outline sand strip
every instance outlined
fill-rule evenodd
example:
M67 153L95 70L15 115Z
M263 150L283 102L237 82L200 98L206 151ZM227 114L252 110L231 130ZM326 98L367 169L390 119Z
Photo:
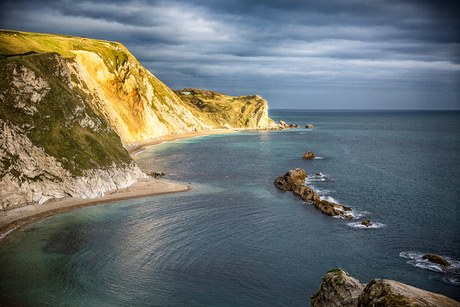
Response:
M31 225L42 220L57 214L63 213L91 206L124 200L166 194L182 192L191 190L190 186L153 178L142 178L137 182L126 188L106 192L104 197L94 198L69 198L62 200L50 201L40 205L31 205L9 211L5 213L0 213L0 242L3 243L10 240L11 234L16 229Z
M124 144L126 148L132 157L147 149L152 146L166 142L169 142L181 139L191 138L210 135L221 134L234 133L242 130L240 129L214 129L214 130L194 132L191 132L178 135L167 135L151 139Z

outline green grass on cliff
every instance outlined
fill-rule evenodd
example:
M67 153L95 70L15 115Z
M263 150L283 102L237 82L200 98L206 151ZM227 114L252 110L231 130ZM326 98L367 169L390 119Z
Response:
M40 53L56 52L64 58L71 59L76 56L70 51L75 50L91 51L100 55L104 62L111 72L116 71L117 67L127 61L129 56L127 50L122 44L115 42L111 42L80 37L62 35L35 33L14 31L4 30L0 30L0 59L33 52Z
M24 132L35 145L44 149L47 154L53 156L62 163L63 167L76 176L82 175L84 170L109 168L114 161L117 165L130 163L132 159L124 148L118 135L108 127L106 122L100 117L84 102L86 97L81 92L77 93L69 87L64 77L56 75L56 70L59 66L56 53L43 53L24 56L6 58L0 61L0 93L3 97L0 106L0 119L11 122L16 126L23 127ZM13 76L11 72L13 65L19 71L24 67L34 72L34 74L48 83L51 88L43 99L37 103L32 102L28 97L27 90L23 88L19 93L12 84ZM100 122L100 129L94 130L88 127L84 128L78 122L86 117L85 113L95 122ZM33 106L39 111L32 114L25 112L23 108L17 106L18 101L24 102L28 106ZM8 155L11 156L0 161L0 170L14 162L14 155ZM85 105L84 112L77 111ZM10 172L14 175L14 169Z
M176 90L175 93L180 97L182 101L188 105L194 110L204 115L220 128L228 124L233 127L251 127L252 121L251 116L256 113L260 112L264 108L266 101L257 95L233 97L215 92L198 89L192 89L187 88L180 90Z

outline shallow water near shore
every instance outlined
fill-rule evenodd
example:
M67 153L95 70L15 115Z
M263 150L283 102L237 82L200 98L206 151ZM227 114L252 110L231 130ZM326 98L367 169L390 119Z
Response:
M340 267L365 284L374 278L391 279L460 300L460 190L460 112L400 112L302 111L272 110L270 118L302 125L313 124L315 129L293 129L281 131L252 131L181 140L154 146L134 158L142 170L167 172L166 179L193 185L190 192L125 201L87 208L53 217L23 231L16 239L0 249L0 301L26 306L309 306L309 297L317 291L323 275L329 270ZM299 166L308 173L307 185L318 191L321 197L352 208L356 219L348 220L326 216L293 194L280 191L272 184L276 177ZM420 258L426 253L433 253L449 259L452 265L446 272ZM312 151L318 159L302 160L305 151ZM362 220L370 220L374 227L366 228L361 225Z

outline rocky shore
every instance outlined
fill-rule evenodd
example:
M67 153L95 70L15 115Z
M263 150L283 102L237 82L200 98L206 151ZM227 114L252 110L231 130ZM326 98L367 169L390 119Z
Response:
M324 200L320 200L320 199L316 191L305 185L305 179L308 177L303 169L298 168L288 171L287 173L276 178L274 182L275 186L284 191L291 191L300 196L304 200L312 204L322 212L328 215L333 216L340 216L348 219L352 219L353 217L351 213L352 209L348 207L338 204Z
M323 282L320 286L318 292L311 296L310 300L312 307L331 307L335 306L348 307L386 306L411 307L460 307L460 303L443 295L438 294L410 286L396 281L376 278L367 284L362 284L341 268L330 271L322 278Z

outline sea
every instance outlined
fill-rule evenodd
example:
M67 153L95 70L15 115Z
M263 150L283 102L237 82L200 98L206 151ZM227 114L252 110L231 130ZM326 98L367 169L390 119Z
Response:
M310 306L310 296L317 292L324 276L330 270L341 268L364 284L375 278L394 280L460 300L460 111L269 110L269 116L277 122L282 120L289 124L300 124L302 128L271 131L247 131L185 139L156 145L136 156L135 160L143 171L166 172L164 179L189 185L194 188L188 192L123 201L87 208L55 216L22 230L15 239L0 248L0 306ZM294 168L304 169L308 175L306 184L318 192L320 197L352 208L354 218L350 220L326 215L291 192L282 192L273 183L277 177ZM421 258L428 253L440 255L452 264L446 270ZM312 160L301 159L306 151L312 151L316 157ZM362 225L363 220L370 220L372 227ZM314 125L313 129L303 128L308 124Z

